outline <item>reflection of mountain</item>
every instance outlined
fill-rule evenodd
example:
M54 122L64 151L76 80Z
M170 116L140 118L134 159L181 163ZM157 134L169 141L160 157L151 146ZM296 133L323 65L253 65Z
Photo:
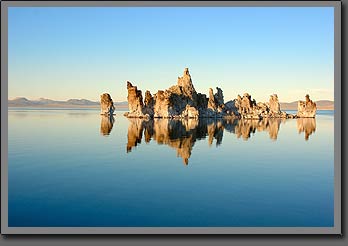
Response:
M112 116L101 115L101 122L100 129L100 133L105 136L110 134L111 131L115 120L114 121L114 117L111 115Z
M187 166L195 141L207 138L209 146L211 146L215 138L217 147L222 143L223 134L224 130L231 133L235 134L238 138L242 137L244 140L248 140L254 132L268 131L270 139L276 140L279 132L280 124L286 120L284 119L269 118L261 120L236 119L228 120L218 119L216 120L208 118L200 119L154 119L148 120L137 118L129 118L128 134L127 153L131 152L132 148L141 143L143 135L146 143L150 142L153 138L158 144L164 144L176 149L177 153L183 160L183 161ZM313 123L315 131L315 118L309 118L307 119L298 119L298 127L300 123L303 130L310 135L313 130Z
M310 135L315 132L316 128L316 123L315 118L298 118L297 121L297 128L299 133L305 132L305 138L306 142L308 140Z

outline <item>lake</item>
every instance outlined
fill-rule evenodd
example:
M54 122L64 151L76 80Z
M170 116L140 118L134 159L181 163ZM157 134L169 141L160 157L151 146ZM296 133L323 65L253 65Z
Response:
M315 119L223 120L202 119L198 120L170 120L162 119L152 120L128 119L118 110L113 119L99 115L99 109L40 109L8 108L8 227L334 227L334 111L318 111Z

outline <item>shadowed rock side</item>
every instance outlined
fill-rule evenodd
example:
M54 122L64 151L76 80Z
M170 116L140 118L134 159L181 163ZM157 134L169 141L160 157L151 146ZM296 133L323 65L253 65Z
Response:
M115 107L114 106L113 101L108 93L105 93L100 96L101 102L100 101L101 109L101 115L113 115L114 111L115 111Z
M307 114L302 114L292 115L281 111L278 96L274 94L270 96L269 102L265 103L259 102L258 104L248 93L244 93L242 98L239 94L236 99L229 101L225 103L222 89L217 86L215 95L213 89L209 87L208 98L205 94L197 93L194 87L188 68L185 68L183 76L178 78L177 84L165 90L159 90L152 97L151 91L146 91L144 100L143 102L142 91L137 89L137 86L133 86L131 82L127 81L129 111L124 115L130 118L195 118L236 118L251 119L274 118L287 118L308 117Z
M316 103L311 100L310 99L308 93L305 97L305 101L299 101L298 104L298 109L297 116L300 118L314 118L316 114Z
M236 138L240 138L247 140L256 132L267 131L269 135L270 139L277 140L278 133L280 129L280 125L286 121L286 119L274 118L265 118L260 120L240 119L213 119L209 118L195 119L151 119L129 118L128 135L128 140L126 149L128 153L142 141L143 135L147 144L152 140L162 145L164 144L176 149L177 156L182 158L184 164L187 165L193 149L194 144L198 140L207 139L208 145L212 146L214 140L217 147L222 144L223 135L225 130L230 133L236 134ZM298 129L309 135L313 132L313 124L315 129L315 119L298 119Z
M316 120L313 118L300 118L298 119L297 120L297 126L298 132L299 134L303 132L304 132L306 142L307 141L308 141L311 134L315 132L316 128Z
M111 115L101 115L101 116L100 133L104 136L105 136L109 135L113 127L114 121L115 121L113 116Z

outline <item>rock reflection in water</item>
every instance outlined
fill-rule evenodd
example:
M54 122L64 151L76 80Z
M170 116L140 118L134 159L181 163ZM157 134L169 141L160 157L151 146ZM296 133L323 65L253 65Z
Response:
M137 146L141 142L143 133L144 134L145 142L150 142L152 138L154 140L159 144L165 144L177 150L177 156L180 156L183 160L183 161L186 166L191 155L192 148L197 139L202 139L209 135L209 143L211 146L213 139L217 139L217 145L221 144L223 131L221 121L217 124L212 120L207 119L203 121L200 121L196 119L179 119L175 120L167 119L161 119L145 120L137 118L128 118L129 122L127 139L128 138L127 148L126 146L127 153L131 151L133 147Z
M236 134L237 138L242 138L247 141L255 132L267 131L269 135L270 139L277 140L277 138L281 123L285 123L286 119L272 118L266 118L261 120L243 119L213 119L209 118L195 119L152 119L148 120L137 118L128 118L129 122L128 131L127 153L131 151L134 147L141 143L143 135L146 143L153 140L160 144L164 144L176 149L177 153L183 160L187 166L195 141L207 138L210 147L215 139L217 148L222 142L224 130L231 133ZM306 134L306 140L313 131L313 125L315 131L315 119L309 118L307 119L297 119L297 123Z
M305 140L308 141L310 135L315 132L316 128L316 122L315 118L298 118L297 121L297 126L298 132L299 134L303 132L304 132L305 136Z
M235 120L234 127L234 131L229 130L229 132L232 132L236 134L238 138L242 137L244 140L248 140L251 136L252 133L253 135L256 131L260 132L264 131L268 131L270 139L277 140L278 132L279 132L280 124L285 122L286 120L285 119L275 118L265 118L261 120L245 119Z
M111 115L109 116L105 115L101 115L101 116L100 133L104 136L105 136L109 135L113 127L114 122L115 120L113 116Z

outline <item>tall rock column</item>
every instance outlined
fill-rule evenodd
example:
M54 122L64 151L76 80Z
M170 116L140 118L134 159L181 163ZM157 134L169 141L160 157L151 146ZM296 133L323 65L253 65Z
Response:
M115 109L112 98L111 97L108 93L105 93L100 96L101 114L102 115L113 115Z
M185 67L184 72L182 77L178 77L178 80L177 85L181 87L183 95L187 97L194 102L197 102L197 93L193 85L190 73L188 68L186 68Z
M129 112L127 115L127 117L140 117L144 116L143 112L143 108L144 104L143 103L143 99L141 90L139 90L138 91L137 86L133 86L131 82L127 81L127 86L128 94L127 98L128 102Z
M274 94L270 96L269 103L270 112L274 114L279 114L280 112L280 106L277 94Z
M143 113L146 114L147 114L151 117L153 117L154 113L154 106L155 102L154 98L151 94L150 91L146 90L145 95L144 102Z
M209 88L209 95L208 104L207 108L213 110L211 111L216 111L217 107L215 99L213 92L213 89L211 88Z

